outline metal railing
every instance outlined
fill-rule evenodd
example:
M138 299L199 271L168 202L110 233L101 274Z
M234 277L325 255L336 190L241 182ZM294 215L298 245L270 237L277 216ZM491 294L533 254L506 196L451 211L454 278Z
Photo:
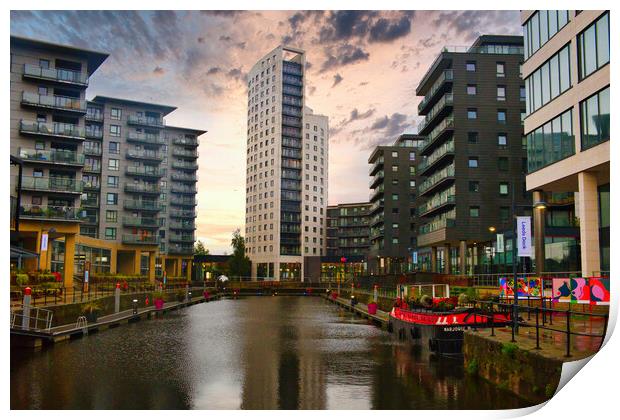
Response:
M450 92L448 92L439 100L427 114L424 119L418 125L418 133L422 133L428 127L430 123L444 108L453 104L453 94Z
M418 112L425 108L426 106L431 100L439 89L445 82L453 80L453 69L446 69L441 75L435 82L429 91L418 105Z
M69 137L84 138L85 134L84 128L74 124L57 122L48 123L46 122L37 122L20 120L20 132L40 134L41 135L45 135Z
M27 92L23 91L22 94L22 104L61 109L69 111L74 111L82 113L86 113L86 101L81 99L56 95L40 95L36 93Z
M133 115L129 115L127 119L128 124L141 125L153 127L164 127L165 123L163 118L152 117Z
M83 184L81 180L59 177L44 177L22 176L22 189L41 191L60 191L74 193L80 193L82 190Z
M454 163L435 173L429 177L419 185L418 189L421 195L433 188L441 182L448 178L455 176L455 167Z
M89 80L86 74L84 74L78 71L58 68L43 68L35 65L25 64L24 67L24 75L27 76L34 77L68 83L72 83L87 86Z
M20 207L20 216L29 219L47 219L71 221L79 221L84 219L85 211L77 207L57 206L47 206L27 204L22 204Z
M29 316L24 314L24 304L12 304L11 307L10 328L37 332L41 331L49 333L52 324L53 312L42 308L34 307L29 307Z
M73 151L63 150L40 150L20 148L19 153L20 158L27 160L31 160L41 162L45 162L61 164L84 165L84 156Z

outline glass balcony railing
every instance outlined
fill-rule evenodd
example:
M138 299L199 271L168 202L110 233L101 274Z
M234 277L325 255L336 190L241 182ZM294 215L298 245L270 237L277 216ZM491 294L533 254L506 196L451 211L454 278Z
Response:
M418 165L418 172L423 173L427 168L431 167L445 156L449 154L454 154L455 150L454 144L454 140L450 138L450 140L443 144L438 148L433 151L429 156Z
M159 185L155 184L156 185L142 184L133 184L129 183L125 185L125 192L129 193L152 194L159 194L163 192Z
M145 227L154 228L159 227L158 221L156 218L138 217L123 217L123 225L130 227Z
M455 226L456 222L455 218L449 218L441 217L427 224L421 225L419 229L419 233L420 235L429 233L434 232L438 230Z
M126 174L135 176L154 177L159 178L164 176L164 172L163 169L147 167L135 167L128 166L126 169Z
M83 185L82 181L68 178L56 177L44 177L22 176L22 189L29 190L54 192L71 193L81 193L83 189Z
M88 138L98 139L102 139L103 137L103 130L100 128L96 128L89 126L87 126L85 130L85 136Z
M158 237L154 235L134 234L122 234L122 242L128 244L156 245L158 244Z
M86 155L100 156L102 155L102 151L101 147L89 147L85 146L83 149L83 153Z
M171 221L168 226L172 229L185 230L196 230L195 225L192 220L191 222L183 221L179 222L175 221Z
M153 134L130 132L127 135L127 140L130 141L150 144L161 145L165 144L165 142L160 136Z
M374 162L371 167L369 171L369 175L371 176L375 175L376 172L383 167L384 161L384 157L382 156Z
M151 150L127 150L126 155L127 158L136 159L147 160L151 160L162 161L165 156L163 153L157 151Z
M128 124L133 125L139 125L143 126L163 128L165 124L164 119L162 118L146 116L133 115L129 115L127 119Z
M452 115L443 119L427 136L426 140L421 144L419 148L420 152L424 153L426 149L436 141L441 135L445 130L452 129L454 126L454 119Z
M453 69L446 69L441 75L433 85L429 91L419 104L418 107L418 111L419 115L423 115L421 112L431 101L435 95L436 92L447 82L453 81Z
M130 200L124 200L124 208L127 209L133 210L156 211L160 211L163 209L163 205L161 203L152 201Z
M168 249L168 253L170 254L183 255L192 255L194 254L194 250L193 245L170 244Z
M78 222L84 219L85 215L85 211L77 207L57 206L46 206L27 204L22 204L20 207L20 217L27 219L53 220L70 221Z
M369 187L372 188L380 182L384 177L384 172L385 171L381 170L371 179L369 183Z
M171 179L175 181L189 182L193 182L192 183L197 181L197 178L195 174L190 174L175 172L174 171L171 175Z
M43 68L35 65L25 64L24 67L24 76L26 77L42 79L65 83L70 84L74 84L86 87L89 80L86 74L84 74L78 71L59 68Z
M85 199L81 199L81 205L84 207L99 207L99 202L98 195L95 195L95 197Z
M173 193L188 194L196 194L198 190L194 187L190 187L185 185L172 184L170 191Z
M95 163L97 164L89 163L87 161L84 166L83 170L84 172L97 173L101 173L101 163L99 162Z
M88 120L97 121L101 122L104 119L102 111L98 109L90 108L89 109L87 105L87 112L85 118Z
M179 209L172 210L172 208L169 213L170 218L178 218L183 219L192 218L196 218L196 214L195 210Z
M197 204L195 200L196 199L180 199L177 197L173 198L170 203L173 206L190 206L188 207L196 206Z
M454 177L455 173L455 167L453 163L429 177L419 185L418 190L421 195L429 191L442 182L446 179Z
M190 158L198 158L199 155L197 150L190 150L179 148L173 148L172 151L172 155L174 156Z
M81 99L56 95L40 95L36 93L27 92L23 91L22 94L22 104L33 106L48 108L51 108L82 113L86 113L86 101Z
M454 188L450 188L450 189L442 192L430 198L427 202L422 205L418 207L418 215L421 216L438 209L446 205L454 205L455 201Z
M194 242L194 238L193 234L183 235L174 234L170 234L169 238L169 242L187 242L192 243Z
M41 150L27 149L19 148L19 157L24 160L41 162L42 163L48 163L80 166L84 164L84 156L73 151L57 150Z
M191 162L185 162L173 161L171 165L173 168L178 169L189 170L193 171L198 169L198 164Z
M49 123L45 122L35 122L20 120L20 132L41 135L79 138L83 140L85 136L84 128L74 124L57 122L53 122Z
M369 195L369 199L371 202L375 200L377 198L381 196L384 192L384 185L380 185L380 186L371 191L371 192Z
M418 133L423 134L424 130L428 128L433 120L445 109L453 105L453 93L446 93L433 107L428 113L425 117L423 121L418 124Z
M177 137L172 140L173 145L187 146L192 147L196 147L200 144L199 143L197 138L181 138Z

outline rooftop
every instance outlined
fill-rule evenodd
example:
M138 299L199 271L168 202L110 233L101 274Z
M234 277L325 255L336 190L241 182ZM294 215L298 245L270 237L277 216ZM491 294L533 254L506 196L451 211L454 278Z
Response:
M116 98L98 95L91 100L96 103L96 102L103 103L108 102L121 103L126 105L135 106L156 108L163 112L164 115L166 115L173 111L177 109L177 107L173 106L159 104L148 102L139 101L120 98Z

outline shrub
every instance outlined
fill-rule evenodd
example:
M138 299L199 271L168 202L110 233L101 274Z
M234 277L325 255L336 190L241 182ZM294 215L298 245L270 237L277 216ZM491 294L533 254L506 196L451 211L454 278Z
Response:
M88 314L100 311L102 308L98 301L92 301L88 302L83 305L82 306L82 312L86 314Z
M468 304L470 300L467 294L465 293L461 293L458 297L458 305L460 306L464 306Z
M427 295L424 295L420 297L420 305L421 305L426 308L431 308L433 303L432 299L431 297Z
M27 274L23 273L18 273L16 274L15 275L15 281L17 286L23 286L29 283L29 277Z
M474 358L468 362L466 369L467 373L471 375L476 375L478 372L479 367L478 362L476 358Z
M514 356L517 349L518 351L518 347L516 344L512 343L504 343L503 342L501 351L503 355L508 356L506 357L514 358Z

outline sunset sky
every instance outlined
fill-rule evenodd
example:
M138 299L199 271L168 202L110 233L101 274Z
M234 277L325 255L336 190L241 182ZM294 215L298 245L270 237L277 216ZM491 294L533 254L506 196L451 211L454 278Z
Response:
M415 133L418 120L415 87L444 45L469 45L480 34L521 34L518 11L406 11L402 12L362 11L165 11L157 12L71 11L45 12L11 11L11 34L108 52L110 56L92 78L86 96L104 95L173 105L179 108L166 118L168 124L208 130L201 138L199 164L197 236L212 253L230 252L231 232L244 226L246 117L247 109L246 73L260 57L282 43L305 49L309 65L306 88L306 104L330 119L330 157L329 204L368 200L368 156L375 145L391 143L402 132Z

